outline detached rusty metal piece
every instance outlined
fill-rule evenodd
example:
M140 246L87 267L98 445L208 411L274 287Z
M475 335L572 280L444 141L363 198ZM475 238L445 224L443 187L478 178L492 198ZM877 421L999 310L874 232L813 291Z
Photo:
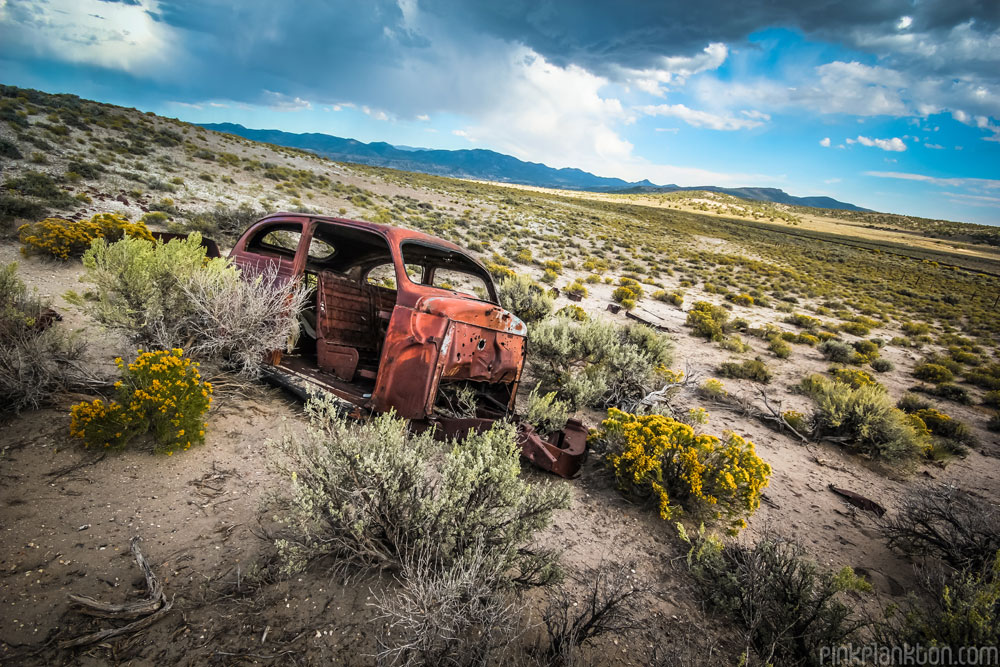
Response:
M291 352L273 351L269 356L268 378L305 398L305 385L317 386L353 406L358 413L395 411L400 416L447 436L490 427L496 419L511 417L525 359L527 328L523 321L500 306L493 280L485 267L455 244L415 231L367 222L295 213L277 213L252 224L236 243L229 256L248 277L267 275L280 282L300 282L311 291L310 303L300 316L300 337ZM519 423L518 436L524 457L542 468L567 477L577 473L586 448L586 428L572 419L565 429L543 440L528 424ZM456 389L475 396L475 419L447 418L448 400Z
M837 487L830 483L828 487L830 491L845 499L850 504L861 509L872 512L881 518L886 513L886 509L878 503L855 492Z
M553 433L546 440L529 424L522 422L518 424L517 433L518 443L521 447L523 456L537 466L567 478L573 477L578 472L584 457L588 431L579 420L570 419L563 430ZM464 436L471 430L481 432L490 429L495 419L436 417L431 424L437 427L436 433L444 437L453 438Z

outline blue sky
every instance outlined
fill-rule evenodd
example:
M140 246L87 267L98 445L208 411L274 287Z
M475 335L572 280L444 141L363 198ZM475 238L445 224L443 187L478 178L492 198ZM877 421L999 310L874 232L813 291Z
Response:
M877 210L1000 225L1000 3L995 0L875 0L863 3L838 0L703 0L697 3L577 0L367 0L363 3L184 0L0 0L0 82L96 99L195 122L237 122L249 127L321 132L363 140L436 148L488 148L557 167L577 167L605 176L683 185L772 186L800 196L822 194Z

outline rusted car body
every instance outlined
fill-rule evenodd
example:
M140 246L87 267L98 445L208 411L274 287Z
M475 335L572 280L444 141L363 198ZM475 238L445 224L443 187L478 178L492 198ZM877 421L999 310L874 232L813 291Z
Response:
M473 429L487 429L497 418L512 417L526 352L526 326L520 319L500 307L494 284L486 268L456 245L420 232L373 223L295 213L278 213L250 225L229 255L247 276L266 274L279 281L298 281L310 290L309 304L300 317L301 332L293 352L274 351L268 371L272 379L295 391L303 392L303 385L315 385L352 405L356 413L392 411L443 436L455 436ZM586 432L581 423L572 419L564 430L543 439L526 423L519 424L518 433L523 455L541 468L569 478L578 471L585 448ZM455 401L465 401L464 409L456 411Z

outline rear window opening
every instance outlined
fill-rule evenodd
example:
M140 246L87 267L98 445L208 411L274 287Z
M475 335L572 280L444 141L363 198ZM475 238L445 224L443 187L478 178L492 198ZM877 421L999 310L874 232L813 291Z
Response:
M407 241L401 244L401 251L404 262L407 266L407 277L412 282L452 291L481 300L498 304L498 300L491 280L486 270L468 256L458 251L415 241ZM419 280L415 276L416 271L411 272L410 266L423 267Z

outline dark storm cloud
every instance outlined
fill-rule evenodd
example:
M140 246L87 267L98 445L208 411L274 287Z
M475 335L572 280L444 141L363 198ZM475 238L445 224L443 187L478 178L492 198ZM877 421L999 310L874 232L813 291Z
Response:
M378 105L404 115L439 108L468 111L475 106L494 102L476 85L468 96L461 86L471 73L459 70L480 67L479 77L503 76L505 45L523 44L559 66L575 65L614 78L621 69L655 68L664 56L698 55L711 42L739 44L755 31L771 27L796 28L813 37L876 53L886 65L902 70L958 77L974 75L997 82L997 58L982 47L926 49L921 44L948 44L956 27L967 25L965 39L989 39L1000 23L1000 3L995 0L875 0L867 3L838 0L747 0L739 2L712 0L678 3L593 0L507 0L503 1L415 0L411 14L424 18L417 27L408 24L400 3L390 1L294 3L244 0L240 3L188 1L164 3L158 19L187 33L182 49L190 53L199 70L177 85L244 100L248 90L269 89L306 97L318 95ZM885 36L897 36L897 26L902 16L912 17L910 32L922 37L907 43L886 42Z
M914 29L944 31L972 20L979 31L994 32L1000 22L1000 4L995 0L916 2L909 0L876 0L872 2L844 2L840 0L787 0L705 1L678 3L642 2L611 3L595 0L510 0L503 2L457 2L453 0L425 0L420 8L441 16L450 16L483 32L524 43L548 59L559 64L576 63L595 70L612 63L636 68L652 66L663 55L690 55L711 42L738 42L754 31L769 27L789 27L841 42L859 31L891 29L904 14L913 18Z
M882 64L907 72L974 78L995 86L999 77L996 28L1000 22L1000 3L996 0L919 1L767 0L672 2L585 0L367 0L360 2L245 0L165 0L148 12L167 35L162 66L134 74L154 83L149 95L182 100L228 99L266 105L273 92L321 103L352 102L367 104L404 116L443 110L469 114L503 102L503 85L517 65L513 58L518 44L529 48L557 66L575 65L614 79L626 70L661 67L663 56L695 56L713 41L739 46L752 33L772 26L799 29L809 36L876 53ZM29 44L27 30L45 20L38 13L45 3L8 0L6 14L26 39L0 40L0 57L17 58ZM897 28L902 16L911 16L910 39ZM79 58L65 59L83 67ZM118 0L133 5L139 0Z

